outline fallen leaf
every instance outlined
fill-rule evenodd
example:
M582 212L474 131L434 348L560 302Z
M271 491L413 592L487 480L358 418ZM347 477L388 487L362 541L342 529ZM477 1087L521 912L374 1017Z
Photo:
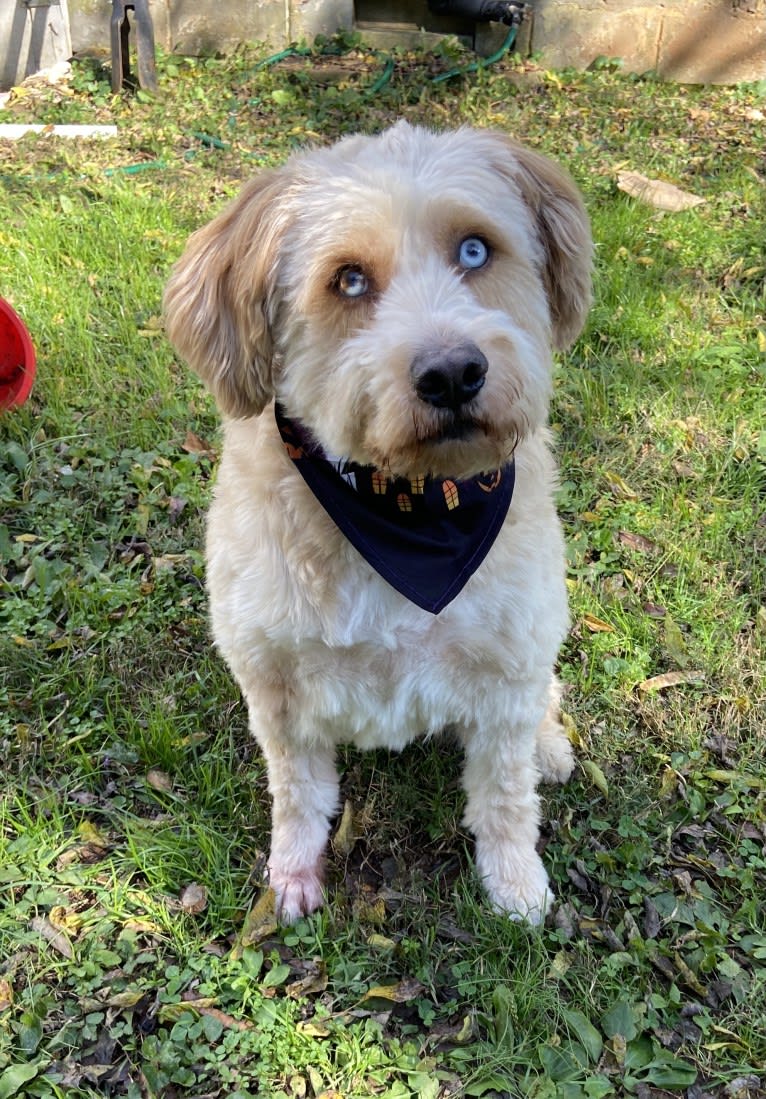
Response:
M241 1031L245 1031L254 1029L254 1024L248 1020L242 1019L238 1019L213 1006L209 1006L201 1001L198 1007L192 1001L192 1006L195 1006L200 1015L214 1018L226 1028Z
M619 190L640 201L664 211L677 212L692 208L705 203L705 199L685 191L673 184L660 180L648 178L639 173L630 171L620 171L617 175L617 185Z
M82 913L79 913L60 905L56 905L51 908L48 917L51 924L56 929L65 933L77 933L83 925L84 917Z
M670 615L666 615L663 622L664 642L664 647L667 654L673 662L679 665L683 665L686 661L687 657L686 645L683 633L679 626Z
M559 950L553 959L548 975L549 979L553 979L557 980L563 978L571 967L572 962L568 952L564 950Z
M36 932L55 950L63 956L71 960L74 956L74 950L71 942L65 933L55 928L45 916L33 917L30 923L32 930Z
M649 678L638 684L638 689L644 692L651 692L689 683L695 683L704 681L704 672L700 670L668 672Z
M643 612L651 618L658 619L663 619L667 612L666 607L649 602L642 605Z
M13 988L10 982L3 978L0 981L0 1011L4 1011L13 1004L14 997L13 992Z
M100 861L108 855L108 848L99 844L83 843L64 851L56 861L56 867L58 871L62 871L68 866L78 863L88 865Z
M160 571L164 569L172 570L176 565L184 563L188 561L188 554L164 554L158 556L153 559L153 566L156 571Z
M173 786L173 782L170 776L165 772L158 769L150 769L147 773L146 778L147 784L154 789L163 792L168 793L172 791Z
M216 452L210 444L190 430L186 434L185 440L180 447L188 453L195 453L214 461L217 457Z
M328 982L327 968L323 962L317 962L314 970L298 980L292 982L286 986L285 991L289 997L296 999L323 992L326 990Z
M356 831L352 804L350 800L346 800L344 806L341 820L332 841L333 850L341 857L347 857L351 852L357 841L358 837Z
M289 1081L290 1092L298 1099L304 1099L307 1093L307 1083L306 1078L299 1074L294 1074Z
M137 934L149 934L158 935L162 933L162 929L159 924L147 919L130 918L125 920L122 926L124 930L132 931Z
M589 631L594 633L603 632L615 632L613 626L605 621L600 619L593 615L586 613L583 617L583 623Z
M607 470L603 472L605 478L613 495L619 499L629 499L633 500L638 498L638 493L630 487L623 477L616 472Z
M656 552L657 548L656 544L642 535L626 531L617 532L620 543L636 551L647 553L652 553Z
M391 952L396 949L397 943L392 939L377 933L372 933L367 940L367 945L373 949L384 952Z
M585 747L585 743L578 729L574 719L567 711L562 710L560 713L560 719L565 734L571 745L578 750L583 750Z
M100 989L96 994L98 999L102 1001L109 1006L121 1009L129 1008L135 1006L146 994L146 990L136 989L125 989L117 993L113 993L108 989Z
M707 994L707 988L702 984L697 976L682 957L678 951L674 951L673 960L678 971L685 983L698 995L704 999Z
M415 979L405 979L394 985L383 985L371 987L361 999L360 1004L368 1004L372 1001L384 1001L388 1003L407 1003L416 998L423 991L424 987L422 983Z
M704 772L705 776L715 782L724 784L739 783L750 788L760 789L766 786L766 779L743 772L732 770L712 769Z
M242 930L232 950L232 954L235 959L240 958L245 947L259 943L271 935L277 930L278 924L276 913L276 896L273 889L269 888L263 892L248 912L244 922Z
M605 798L608 798L608 782L602 770L592 760L586 760L581 761L581 765L586 774L590 779L594 786L602 793Z
M179 895L179 900L182 908L185 912L195 915L205 910L207 906L207 892L204 886L194 883L189 883L182 888Z
M323 1038L330 1036L330 1030L326 1025L311 1020L305 1021L300 1020L297 1024L296 1028L298 1032L309 1037ZM330 1093L324 1092L321 1094L326 1095Z

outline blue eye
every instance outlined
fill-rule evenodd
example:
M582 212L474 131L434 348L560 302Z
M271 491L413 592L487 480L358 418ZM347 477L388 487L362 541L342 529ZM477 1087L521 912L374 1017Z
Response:
M348 266L339 270L336 275L335 284L339 293L343 296L352 299L364 296L369 288L369 279L360 267Z
M459 246L458 259L459 265L465 270L473 270L483 267L488 261L490 254L489 246L479 237L471 236L463 240Z

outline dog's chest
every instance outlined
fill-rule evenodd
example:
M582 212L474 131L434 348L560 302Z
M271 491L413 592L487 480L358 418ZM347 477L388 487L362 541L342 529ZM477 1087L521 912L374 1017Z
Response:
M319 735L332 741L353 743L362 748L381 747L400 749L416 737L438 732L451 725L465 726L475 721L491 699L491 710L495 709L510 685L493 639L476 645L472 653L444 639L414 635L401 636L393 647L389 638L336 646L304 641L293 649L290 693L303 735Z

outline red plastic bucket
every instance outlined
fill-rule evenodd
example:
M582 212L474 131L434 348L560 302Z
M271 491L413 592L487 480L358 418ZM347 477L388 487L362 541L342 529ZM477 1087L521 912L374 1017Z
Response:
M22 404L27 398L31 390L36 370L36 362L34 348L28 332L23 322L13 309L4 299L0 298L0 409L8 409Z

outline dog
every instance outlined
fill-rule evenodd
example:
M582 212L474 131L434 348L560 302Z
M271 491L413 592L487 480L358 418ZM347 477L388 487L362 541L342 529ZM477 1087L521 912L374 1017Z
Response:
M568 348L584 326L591 294L592 245L587 212L573 180L550 160L498 133L468 128L438 133L401 122L375 136L350 135L334 145L295 153L281 168L260 173L218 217L192 235L165 288L164 312L169 341L211 389L225 420L222 455L207 526L207 576L214 640L243 691L251 730L265 757L273 806L269 877L283 922L314 911L323 901L323 856L340 795L334 752L340 743L399 750L414 739L452 730L464 751L465 822L475 838L475 865L494 909L539 924L554 899L540 855L538 780L566 781L573 767L573 753L560 723L556 656L568 629L563 538L553 498L557 478L547 426L553 351Z

